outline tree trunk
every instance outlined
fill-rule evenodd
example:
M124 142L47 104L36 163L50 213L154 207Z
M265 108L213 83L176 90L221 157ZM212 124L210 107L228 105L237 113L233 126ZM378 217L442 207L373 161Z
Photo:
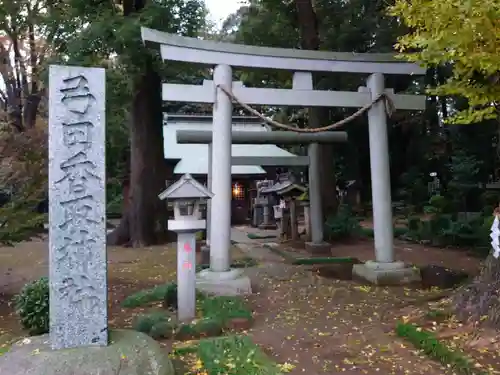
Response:
M161 78L154 68L153 64L150 60L143 75L137 80L134 90L135 94L132 105L131 118L130 199L119 226L107 240L112 244L126 244L133 247L141 247L155 244L165 237L166 228L163 220L166 213L166 205L158 199L158 195L165 187L165 181L167 177L167 170L164 158L162 124L163 118L161 92Z
M480 274L469 284L460 289L453 299L456 314L458 318L464 321L475 322L482 322L496 328L500 328L500 259L496 259L490 254L485 261Z
M320 145L319 150L319 157L321 161L320 169L321 181L320 181L323 211L325 217L336 213L338 204L336 193L336 183L335 170L334 149L333 145ZM318 50L320 46L320 42L317 16L311 0L295 0L296 7L301 38L301 49ZM313 107L308 109L309 121L310 128L317 128L326 125L323 120L327 119L327 111L322 108ZM317 74L313 74L315 88L319 78Z
M141 247L155 244L168 238L165 218L167 213L165 203L158 199L158 194L165 189L165 181L168 177L163 148L163 113L161 93L161 78L155 69L152 56L148 56L141 77L135 77L131 115L130 138L131 136L130 155L129 197L123 197L128 203L125 207L120 224L108 237L108 245L123 245L135 247ZM122 0L124 18L143 9L146 4L147 0Z

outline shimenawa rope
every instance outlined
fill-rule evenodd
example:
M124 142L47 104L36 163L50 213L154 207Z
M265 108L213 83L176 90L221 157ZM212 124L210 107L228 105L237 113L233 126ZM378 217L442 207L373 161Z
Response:
M351 115L335 123L319 128L298 128L288 125L280 123L265 116L253 108L239 100L231 91L222 85L218 84L217 88L221 89L228 97L241 106L250 113L260 118L268 124L280 129L301 133L314 133L337 129L338 128L352 121L366 112L375 104L382 100L384 101L386 111L389 117L391 116L394 110L394 105L390 97L384 93L378 96L370 103L364 106Z

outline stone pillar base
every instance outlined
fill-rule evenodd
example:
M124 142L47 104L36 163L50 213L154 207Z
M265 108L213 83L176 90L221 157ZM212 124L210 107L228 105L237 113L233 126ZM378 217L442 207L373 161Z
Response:
M314 256L331 256L331 244L325 242L319 243L310 242L306 242L305 244L305 248L307 252Z
M374 261L367 261L366 263L353 265L353 276L360 278L376 285L401 285L414 283L422 281L419 268L410 267L401 262L381 263Z
M213 295L224 296L232 296L253 294L250 280L247 276L242 275L242 270L238 269L231 269L225 272L215 272L207 269L198 273L196 283L196 287L199 291Z

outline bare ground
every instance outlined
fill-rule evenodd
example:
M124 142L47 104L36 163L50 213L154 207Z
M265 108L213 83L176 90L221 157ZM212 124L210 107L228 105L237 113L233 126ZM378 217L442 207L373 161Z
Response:
M436 292L397 287L390 288L367 286L348 281L333 280L319 277L303 267L285 265L278 257L250 240L241 250L233 249L233 258L254 255L262 264L246 270L254 282L256 293L247 299L255 312L255 325L248 333L277 362L290 364L292 375L307 373L309 375L342 373L350 375L379 373L400 375L426 374L433 375L453 373L426 357L405 342L395 337L393 333L396 322L409 312L407 302ZM136 311L120 309L120 302L133 292L175 279L175 251L172 247L162 246L142 249L108 248L109 278L110 324L115 327L128 327ZM41 240L19 244L13 248L0 248L0 331L19 337L22 333L8 301L26 282L47 274L47 244ZM472 273L477 272L479 261L462 253L397 242L396 249L398 259L417 264L439 264L452 268L460 268ZM373 244L370 240L355 243L334 245L332 253L337 256L353 256L365 261L373 258ZM484 368L500 369L499 354L491 350L487 354L472 348L469 352ZM168 347L173 343L163 343Z

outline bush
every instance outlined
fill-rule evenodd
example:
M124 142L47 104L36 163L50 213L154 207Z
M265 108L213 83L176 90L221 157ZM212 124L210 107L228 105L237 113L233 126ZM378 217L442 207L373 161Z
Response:
M347 205L340 205L337 214L332 216L328 217L325 223L325 233L326 237L330 240L337 240L355 237L362 233L362 229L360 225L359 220L353 214L351 208Z
M151 289L143 290L133 294L129 296L122 302L122 306L126 308L132 308L141 307L149 304L155 302L159 302L164 301L167 294L171 295L173 290L177 291L177 285L174 283L168 283L166 284L159 285Z
M144 333L149 334L154 327L159 324L168 322L172 321L172 318L168 316L165 312L160 311L156 311L151 313L137 316L133 324L133 328L137 331Z
M46 215L37 212L37 207L46 195L47 183L47 164L48 160L47 153L47 135L44 129L34 128L21 133L4 129L0 131L0 152L2 156L2 166L0 174L0 188L9 192L9 201L0 208L0 216L2 220L0 224L0 243L11 246L19 242L27 240L40 234L43 230L43 225L46 220Z
M50 332L49 331L49 281L47 277L43 277L38 280L29 283L24 286L19 294L14 299L16 313L19 315L21 325L32 335L38 335Z

